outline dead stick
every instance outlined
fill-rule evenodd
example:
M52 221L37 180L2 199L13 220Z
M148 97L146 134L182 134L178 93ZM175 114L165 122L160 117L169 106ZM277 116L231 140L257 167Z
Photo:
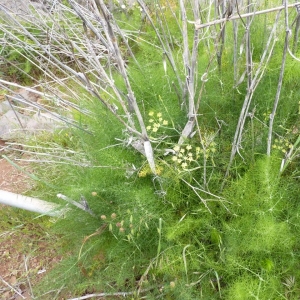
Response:
M10 288L21 297L24 299L27 299L25 297L12 286L7 282L0 276L0 280Z
M200 24L200 20L198 20L195 22L193 22L189 21L189 23L195 24L196 31L198 29L199 29L207 27L229 21L247 17L257 15L268 13L280 10L282 10L286 7L282 5L277 7L259 11L248 13L240 15L232 16L229 19L228 17L202 24ZM298 3L295 3L287 5L287 8L295 7L298 5L300 5L300 2L296 2Z
M137 294L135 293L137 292L118 292L114 293L99 293L91 294L75 298L70 298L67 300L82 300L97 297L116 297L120 296L124 297ZM155 288L154 287L150 288L141 290L142 293L149 291Z

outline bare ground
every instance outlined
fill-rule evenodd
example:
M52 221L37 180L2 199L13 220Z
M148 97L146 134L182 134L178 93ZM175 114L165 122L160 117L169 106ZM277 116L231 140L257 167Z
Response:
M32 213L32 223L30 220L31 217L28 212L24 217L24 212L4 205L0 205L0 299L35 299L32 289L54 265L60 261L51 242L51 236L45 232L45 227L42 228L38 222L33 220L36 215ZM23 173L19 171L3 158L0 151L0 190L3 190L21 194L33 188L33 182ZM0 150L4 144L4 141L0 141ZM48 299L46 295L39 299Z

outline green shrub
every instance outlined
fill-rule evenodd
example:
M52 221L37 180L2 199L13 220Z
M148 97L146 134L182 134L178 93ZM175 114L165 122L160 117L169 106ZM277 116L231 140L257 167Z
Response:
M295 63L288 59L286 76L281 91L287 100L279 104L273 129L272 155L266 156L269 119L278 86L278 65L282 58L282 41L277 43L269 61L260 67L265 71L253 93L243 126L237 123L243 111L243 104L250 92L247 86L247 75L238 85L234 78L232 25L228 25L221 66L217 62L216 55L220 48L219 31L202 29L192 34L193 25L187 22L188 34L186 41L190 50L197 33L201 33L195 70L194 106L198 109L191 114L188 108L189 92L186 86L190 79L191 68L184 59L183 30L180 15L178 4L167 0L163 9L162 3L147 3L154 27L149 20L142 20L140 10L134 6L130 12L120 6L109 18L116 36L112 37L99 24L99 20L86 12L79 18L69 6L57 24L45 23L44 31L54 24L57 35L51 49L62 47L63 53L48 53L50 66L44 77L50 76L53 67L58 69L56 85L67 92L71 89L72 114L77 127L42 136L37 142L45 149L34 148L34 141L29 144L32 153L40 151L53 159L50 164L32 167L39 181L33 195L65 205L64 201L55 197L59 192L78 202L86 199L91 212L73 207L53 222L52 230L63 239L62 253L66 257L46 278L39 291L41 295L46 288L61 289L63 297L69 288L75 296L101 291L111 293L122 291L131 293L129 297L153 299L287 299L300 297L297 283L299 279L299 221L297 153L298 149L297 128L299 105L296 92L291 89L298 86L297 72L292 72ZM257 71L266 43L267 25L272 24L274 16L265 18L261 15L251 29L253 74ZM237 78L245 72L244 31L240 23L238 37L240 51L237 61ZM138 149L135 142L146 143L149 139L152 144L155 169L149 163L149 158L142 154L144 148ZM99 34L101 43L80 26L82 18L86 27L94 25ZM187 121L195 122L192 134L181 139ZM240 132L242 137L233 156L234 136ZM193 19L193 7L186 3L188 19ZM283 158L289 159L284 173L280 172ZM202 19L209 18L209 12L203 12ZM132 93L137 103L128 101ZM29 67L22 66L26 75ZM60 76L69 78L62 83ZM15 54L8 52L13 60Z

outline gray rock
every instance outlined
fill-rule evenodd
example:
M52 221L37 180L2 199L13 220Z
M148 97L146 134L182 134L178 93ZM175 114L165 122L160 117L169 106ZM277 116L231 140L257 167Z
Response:
M0 115L3 115L4 114L11 109L11 107L8 101L7 100L5 101L0 102Z
M25 88L20 88L12 97L11 95L11 99L12 99L14 104L19 105L24 107L31 103L37 102L40 97L40 95L39 94L32 91L28 90Z
M26 136L33 134L38 134L46 131L48 132L52 132L56 129L64 127L64 123L55 119L50 113L37 113L32 116L27 116L23 114L10 110L3 114L0 118L0 139L7 140L17 140Z
M50 132L58 128L62 128L62 123L54 119L52 115L49 113L36 113L35 115L30 118L26 125L26 129L27 131L32 133L40 131L50 131Z
M0 117L0 138L4 140L15 139L21 136L25 132L24 129L26 126L27 121L28 122L29 118L17 112L15 112L11 110L10 110Z

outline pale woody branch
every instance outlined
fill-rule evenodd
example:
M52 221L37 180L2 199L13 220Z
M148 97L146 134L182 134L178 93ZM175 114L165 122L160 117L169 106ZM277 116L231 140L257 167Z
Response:
M207 23L201 24L200 20L195 21L197 22L188 21L189 23L194 24L195 24L195 28L196 30L218 24L228 21L244 18L251 16L269 13L285 9L285 6L282 5L277 7L264 10L258 11L253 12L240 15L234 15L229 17L231 18L224 18L212 21ZM298 2L291 4L287 5L288 8L296 7L300 5L300 2Z

